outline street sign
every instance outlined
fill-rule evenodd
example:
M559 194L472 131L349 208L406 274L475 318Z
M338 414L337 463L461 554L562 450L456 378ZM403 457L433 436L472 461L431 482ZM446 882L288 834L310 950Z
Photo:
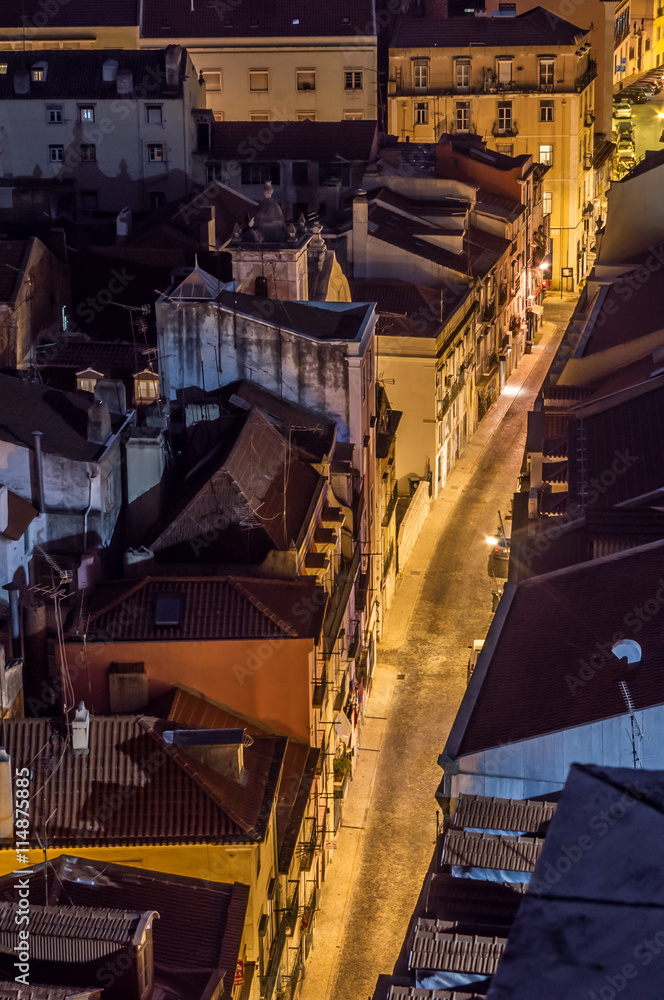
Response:
M562 277L573 277L573 268L571 267L563 267L562 270Z

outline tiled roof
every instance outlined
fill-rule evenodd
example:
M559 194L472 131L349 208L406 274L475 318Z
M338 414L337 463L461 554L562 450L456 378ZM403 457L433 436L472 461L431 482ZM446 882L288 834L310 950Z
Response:
M320 306L300 302L258 298L241 293L222 292L218 300L223 309L232 313L241 313L260 321L322 341L355 341L373 308L372 304L362 303L343 304L343 308L328 308L324 303Z
M17 444L34 449L33 431L42 430L42 449L44 453L64 456L72 460L93 462L105 446L87 441L87 426L90 398L87 394L67 393L39 384L0 374L0 439L8 443Z
M373 120L353 120L334 122L313 121L308 120L299 122L276 121L272 122L213 122L209 159L230 160L243 160L247 158L247 148L254 149L255 141L265 150L256 156L258 160L278 161L285 160L311 161L325 163L342 160L368 162L375 156L377 125ZM268 132L269 142L261 141L260 136Z
M27 261L33 240L0 240L0 302L7 303L14 302L19 289L20 272Z
M463 989L459 990L447 990L443 989L439 990L419 989L415 987L392 985L387 996L387 1000L482 1000L482 996L477 993L467 991Z
M117 642L261 639L266 638L314 638L319 635L326 602L324 591L317 587L315 577L306 577L295 580L225 577L147 577L140 580L114 584L107 602L105 586L98 587L90 605L92 610L86 633L89 642L95 637L108 641L110 635ZM157 624L157 602L161 597L179 600L179 606L171 609L178 612L180 624Z
M427 914L445 921L455 920L464 923L468 926L490 924L507 928L512 924L526 889L528 883L510 883L460 878L447 874L432 874L427 888L426 905Z
M44 363L44 367L67 368L79 371L92 367L105 374L117 369L127 369L134 372L145 366L145 349L120 340L112 342L98 341L85 341L67 344L48 356Z
M282 0L254 0L249 4L220 3L210 6L205 3L182 3L177 0L144 0L142 7L141 38L214 38L217 45L222 46L225 39L287 37L291 39L321 36L362 37L362 42L369 43L375 34L373 7L371 0L328 0L323 5L309 2L296 4Z
M450 971L490 975L494 973L505 946L507 939L502 937L486 937L450 933L445 928L445 922L420 917L416 923L413 943L409 963L410 969Z
M116 952L119 946L132 943L142 918L143 910L133 912L123 909L94 908L73 905L65 908L55 906L30 904L29 909L30 958L37 961L50 961L54 962L73 961L87 962ZM19 913L19 901L4 901L0 908L0 952L13 950L18 941L19 925L16 919Z
M192 762L186 751L167 746L161 735L167 728L183 728L176 724L134 716L112 718L90 717L89 756L73 754L65 725L50 719L14 719L5 721L6 748L16 768L28 766L34 772L33 786L36 790L31 801L32 830L38 833L47 826L50 847L117 846L128 844L251 843L263 839L283 761L286 739L258 735L244 753L247 784L240 784L203 765Z
M438 15L418 17L413 14L404 18L398 25L390 44L391 49L416 47L423 48L443 47L457 49L474 43L494 47L512 46L516 48L529 46L554 45L575 46L577 36L587 34L588 28L578 27L541 7L536 7L513 18L473 17L462 17L450 18Z
M372 278L368 279L353 279L350 283L353 300L376 301L379 314L378 333L383 336L397 336L401 335L429 337L435 337L443 323L447 322L451 316L468 294L469 286L463 283L441 290L395 280ZM442 320L441 315L441 298L442 302Z
M94 1000L101 995L102 987L52 986L30 982L26 985L13 981L0 980L0 1000Z
M453 823L456 829L498 830L507 832L544 835L547 826L556 811L556 803L525 800L504 799L473 795L461 794L458 801Z
M70 907L100 907L107 910L156 910L159 914L152 927L155 979L166 1000L204 1000L210 979L216 972L220 980L224 978L224 997L229 996L243 933L249 890L245 885L192 878L68 855L61 855L45 864L33 866L30 879L32 899L47 892L49 905L65 915ZM0 882L0 900L16 899L15 877L6 875Z
M133 26L138 25L138 0L113 0L112 5L101 0L66 0L65 4L59 3L48 11L48 28L77 27ZM0 6L0 27L26 27L26 39L31 38L30 29L34 27L43 27L42 21L45 11L43 0L4 0Z
M506 586L505 613L494 618L483 653L462 702L447 743L447 753L453 758L623 715L627 710L619 681L625 680L636 711L664 703L664 674L661 670L661 622L657 616L651 617L637 630L628 625L634 611L653 599L661 583L664 543L660 541L644 546ZM628 668L610 653L612 638L621 626L627 637L634 631L642 651L641 663ZM590 684L582 678L584 665L599 662L601 669L594 668Z
M133 87L138 89L148 84L150 99L168 100L181 98L182 81L186 70L186 49L182 52L179 74L180 84L176 87L167 86L165 68L165 49L134 50L126 49L90 49L77 51L62 50L2 51L2 62L8 64L7 72L0 75L0 100L28 101L32 99L45 100L86 99L115 101L122 100L124 95L118 95L117 82L102 80L102 67L105 61L112 59L118 61L118 75L127 70L133 74ZM30 70L36 63L47 64L45 79L41 81L31 81ZM26 75L27 93L15 93L14 82L16 72ZM123 98L134 99L133 92Z
M542 847L543 840L536 838L497 836L466 831L450 830L444 840L442 863L447 866L471 867L501 871L520 872L532 872Z

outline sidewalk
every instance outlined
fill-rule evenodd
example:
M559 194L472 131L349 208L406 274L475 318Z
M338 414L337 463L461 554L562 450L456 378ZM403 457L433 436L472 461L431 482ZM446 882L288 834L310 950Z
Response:
M362 744L351 787L344 805L343 820L337 836L337 845L322 892L322 907L317 914L314 930L314 950L302 985L301 1000L365 1000L366 992L340 996L334 994L335 979L348 925L348 916L362 878L366 881L367 853L371 846L365 843L365 829L373 819L374 789L382 748L394 721L388 721L398 679L393 658L381 657L381 653L402 646L440 533L462 495L475 467L505 415L513 405L534 368L544 361L544 355L552 355L563 325L544 322L539 341L531 355L526 355L508 381L502 394L489 410L460 460L452 471L440 496L432 504L385 622L384 637L378 648L378 660L362 732ZM383 766L390 768L392 764L386 759Z

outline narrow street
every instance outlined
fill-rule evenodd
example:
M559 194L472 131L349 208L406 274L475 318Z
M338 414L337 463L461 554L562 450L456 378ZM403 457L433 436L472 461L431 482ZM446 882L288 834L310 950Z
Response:
M436 790L442 774L436 762L465 689L469 647L475 638L483 638L490 624L492 603L486 537L496 532L499 511L507 512L521 466L526 429L526 418L575 303L567 296L561 301L553 291L545 305L543 333L531 356L526 356L477 431L430 512L388 615L363 731L359 762L345 807L337 849L322 892L322 909L317 915L314 946L302 992L302 1000L366 1000L373 996L378 976L393 972L431 860L436 834Z

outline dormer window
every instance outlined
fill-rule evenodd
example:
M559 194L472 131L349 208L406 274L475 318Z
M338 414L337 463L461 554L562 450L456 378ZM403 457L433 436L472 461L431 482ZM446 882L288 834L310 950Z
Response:
M157 595L155 607L155 626L175 626L180 624L181 616L181 603L182 599L180 595L169 595Z
M0 75L6 75L8 70L8 64L4 62L0 62Z
M47 70L47 65L44 61L31 66L31 80L34 82L43 82L46 80Z

